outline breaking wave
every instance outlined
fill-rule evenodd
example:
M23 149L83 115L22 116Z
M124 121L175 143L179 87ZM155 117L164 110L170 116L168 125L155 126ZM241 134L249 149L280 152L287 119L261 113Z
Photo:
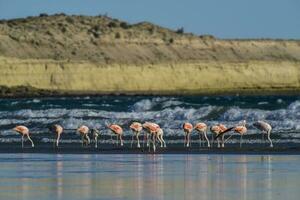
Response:
M236 125L242 120L247 120L248 133L249 137L244 140L250 143L260 143L258 136L260 133L251 125L258 120L264 120L269 122L272 126L274 131L273 136L276 142L299 143L300 137L300 102L298 97L287 97L283 98L273 97L249 97L250 100L245 97L154 97L114 96L106 96L102 97L91 97L30 99L4 99L0 100L0 124L1 138L0 142L12 142L19 138L17 134L11 130L16 125L22 124L28 126L31 130L32 134L43 142L50 142L47 138L48 128L52 123L58 123L62 125L70 136L69 140L65 137L64 142L77 141L78 137L75 133L75 129L81 125L98 128L105 135L111 134L107 129L105 124L110 123L117 123L123 126L126 136L132 135L128 127L131 122L136 121L153 121L159 124L165 131L165 137L170 138L170 142L174 142L174 137L180 137L184 134L181 129L182 123L189 121L194 124L198 122L206 122L209 126L219 123L223 123L230 127ZM234 138L231 143L239 142L237 138ZM181 142L182 138L177 141Z

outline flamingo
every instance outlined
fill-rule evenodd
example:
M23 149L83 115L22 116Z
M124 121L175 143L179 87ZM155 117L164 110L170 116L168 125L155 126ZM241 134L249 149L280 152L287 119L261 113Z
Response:
M130 125L130 129L131 129L133 133L132 137L131 146L132 147L134 140L134 136L136 137L137 143L137 148L140 148L140 145L139 136L143 128L142 124L138 122L134 122Z
M92 128L91 131L93 137L95 142L95 148L99 147L98 146L98 138L100 134L100 131L95 128Z
M214 136L215 134L215 138L213 135L212 138L212 144L214 139L217 139L218 145L218 149L220 146L219 136L220 137L222 137L221 142L221 146L223 149L225 141L224 140L224 134L229 131L233 129L235 127L228 128L224 125L223 124L219 124L219 125L212 126L210 129L213 134Z
M204 123L197 123L194 127L194 129L198 131L199 133L199 143L201 148L202 140L201 138L204 136L205 140L207 141L208 147L210 147L210 143L208 138L207 135L207 125Z
M163 138L164 132L162 128L159 128L156 134L157 134L157 139L160 141L161 145L160 147L164 148L162 147L166 148L166 144L164 139Z
M34 147L34 144L31 138L30 137L29 129L25 126L19 125L20 126L16 126L13 130L21 134L22 138L22 148L24 148L24 138L26 135L28 139L31 143L32 147Z
M54 144L57 148L59 145L59 143L60 137L63 131L63 127L57 124L54 125L50 127L50 130L56 134L56 141L54 141Z
M242 146L242 137L245 133L246 135L247 130L246 125L246 120L243 120L242 124L235 127L234 127L233 131L239 134L240 134L240 149ZM228 137L227 141L229 139Z
M113 125L109 125L108 128L116 135L117 141L117 145L118 147L119 139L120 137L120 142L122 147L123 145L123 138L122 140L123 131L122 127L116 124L111 124ZM112 135L111 138L112 140Z
M157 124L150 122L146 122L143 124L143 128L148 132L146 136L147 136L147 147L148 145L148 134L150 134L152 143L153 150L155 153L156 149L156 137L161 143L161 147L166 147L165 141L163 139L163 131L158 124ZM149 144L149 152L151 148Z
M272 129L271 125L269 123L262 121L258 121L254 123L253 126L262 131L262 140L264 140L264 134L267 134L267 138L270 143L270 147L273 147L273 144L271 139L270 136Z
M191 143L190 142L190 136L193 129L193 125L190 123L187 122L183 124L183 128L185 136L184 141L184 146L189 147Z
M82 138L82 145L83 147L85 142L87 146L89 143L90 145L90 139L88 135L89 131L89 128L87 126L83 125L81 126L76 130L78 131Z

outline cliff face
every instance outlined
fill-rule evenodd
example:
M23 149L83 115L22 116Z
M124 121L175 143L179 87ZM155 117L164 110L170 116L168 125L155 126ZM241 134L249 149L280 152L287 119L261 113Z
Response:
M22 86L53 91L72 93L146 93L182 94L219 93L248 91L294 91L300 89L300 41L268 40L219 40L209 36L198 36L176 32L148 23L141 23L133 25L103 16L94 17L56 15L6 21L0 21L0 85L8 87Z

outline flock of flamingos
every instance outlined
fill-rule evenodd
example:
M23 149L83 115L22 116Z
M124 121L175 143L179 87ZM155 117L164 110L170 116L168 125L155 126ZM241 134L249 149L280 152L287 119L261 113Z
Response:
M229 140L232 135L228 136L225 141L225 133L232 131L240 135L240 148L242 145L242 139L243 135L247 133L246 123L245 119L241 123L233 127L228 128L222 124L215 125L210 127L210 130L212 134L212 138L211 143L208 138L207 135L208 126L204 123L197 123L194 127L191 123L185 122L182 127L184 132L184 147L191 147L191 134L194 129L199 133L199 143L201 147L203 139L207 143L207 147L211 147L214 143L214 141L217 141L218 148L224 147L225 143ZM160 143L160 147L164 148L166 147L166 143L163 137L164 133L162 128L158 124L150 122L146 122L142 124L138 122L133 122L129 127L133 133L131 143L131 148L136 139L137 144L137 148L141 148L139 137L143 129L147 132L144 135L144 142L146 139L146 144L150 152L151 146L154 153L156 150L156 145L157 139ZM89 134L91 134L96 148L98 143L98 138L100 135L100 131L94 128L90 129L86 126L82 125L77 130L81 137L82 141L82 146L89 145L91 141ZM267 135L267 138L270 143L270 147L273 147L272 141L270 138L271 131L272 129L271 125L266 122L262 121L258 121L253 124L253 126L262 131L262 138L264 141L264 135ZM118 146L120 141L120 145L123 146L124 142L122 137L123 133L123 128L119 125L115 124L107 125L107 127L112 131L111 140L114 134L116 136L117 144ZM24 147L24 143L25 137L31 142L32 147L34 147L34 143L30 137L29 129L26 126L20 125L14 128L13 130L19 133L22 137L22 148ZM61 135L63 132L63 126L56 124L51 126L50 130L56 135L56 139L54 145L58 148Z

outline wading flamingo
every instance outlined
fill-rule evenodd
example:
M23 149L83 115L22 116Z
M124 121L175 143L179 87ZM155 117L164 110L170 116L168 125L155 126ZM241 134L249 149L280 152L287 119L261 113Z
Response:
M130 126L131 131L132 129L133 134L132 136L131 147L133 146L134 138L135 137L137 141L137 148L140 148L140 143L139 136L143 128L142 124L138 122L133 122Z
M32 140L29 135L30 135L29 130L27 127L20 125L18 126L16 126L13 130L21 134L22 138L22 148L24 148L24 137L26 136L31 143L32 147L34 147L34 144Z
M116 135L117 143L117 147L119 143L119 137L120 139L121 146L123 146L123 138L122 140L123 131L122 127L118 125L114 124L110 125L108 125L108 128ZM112 134L111 136L111 141L112 139Z
M194 127L194 129L198 131L199 135L199 144L201 148L202 144L202 142L203 136L204 138L207 142L209 148L210 147L210 143L208 138L207 135L207 125L204 123L197 123Z
M193 125L191 123L185 122L187 123L184 123L182 127L183 127L184 132L185 136L184 141L184 147L188 147L191 146L190 137L191 133L193 130Z
M54 134L56 134L56 140L54 142L54 146L58 147L59 145L60 138L63 131L63 127L57 124L53 125L50 127L50 129Z
M86 126L83 125L81 126L77 129L77 132L81 135L82 141L82 145L83 147L85 143L87 145L90 144L90 139L88 135L89 131L89 128Z
M91 131L91 133L95 143L95 148L99 147L98 146L98 138L100 134L100 131L95 128L92 128Z
M240 134L240 149L242 146L242 137L245 133L246 135L247 130L246 125L246 120L243 120L242 124L235 127L234 127L233 131L239 134ZM229 138L226 140L227 141Z
M147 135L147 145L148 143L148 134L150 134L153 150L155 153L156 149L156 139L158 139L161 143L161 147L166 147L166 144L163 138L163 131L158 124L157 124L150 122L146 122L143 124L143 128L147 131L146 137ZM149 145L149 152L151 148L151 145Z
M160 126L154 123L148 122L144 122L146 123L142 124L142 127L146 130L146 134L145 132L143 142L143 146L144 148L145 139L146 141L146 147L149 147L150 143L149 145L149 134L151 138L152 137L152 133L153 134L155 130L159 130L157 129L161 127ZM154 127L152 127L153 131L152 132L150 127L152 126ZM158 128L156 129L154 130L154 128Z
M270 143L270 147L273 147L273 144L271 139L270 136L272 129L271 125L269 123L262 121L258 121L254 123L253 126L262 131L262 139L264 142L264 134L268 135L267 136L267 138Z
M234 127L228 128L224 125L223 124L219 124L219 125L212 126L210 129L213 134L212 137L212 145L214 141L214 139L217 139L218 149L220 146L220 139L219 139L221 136L221 147L223 148L225 143L224 138L224 134L227 132L231 131Z
M163 138L164 132L162 128L159 128L156 134L157 134L157 138L159 141L161 145L160 147L164 148L163 147L165 148L166 146L166 144Z

